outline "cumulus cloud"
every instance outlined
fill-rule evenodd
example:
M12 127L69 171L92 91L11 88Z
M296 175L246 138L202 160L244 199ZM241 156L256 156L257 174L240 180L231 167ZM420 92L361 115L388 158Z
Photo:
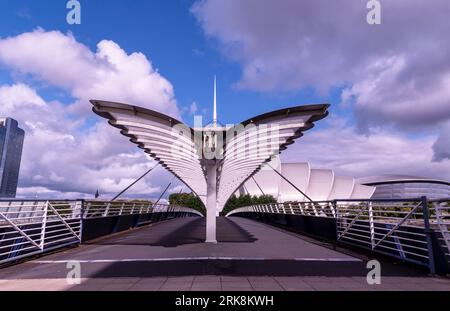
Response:
M193 101L189 108L189 112L192 116L193 115L198 111L198 107L197 102L194 101L194 103Z
M46 31L39 29L34 31L8 38L0 39L0 63L16 73L15 78L25 80L30 75L34 81L62 89L74 98L74 102L68 105L55 100L46 101L38 93L37 89L25 83L18 82L11 85L0 85L0 115L16 118L26 133L18 192L21 197L47 196L52 197L91 197L97 189L105 196L110 196L122 190L156 163L122 136L103 119L93 123L87 121L86 117L93 116L89 99L99 99L123 102L158 110L178 118L179 112L175 99L172 85L154 69L149 59L141 53L128 54L117 44L111 41L101 41L94 52L78 41L70 34L65 35L57 31ZM127 192L128 196L156 197L171 177L161 168L155 170L150 177L142 181Z
M442 161L446 159L450 159L450 121L449 121L443 125L442 126L440 134L436 142L435 142L433 146L434 154L434 160L438 161Z
M333 168L338 174L357 177L363 177L393 173L405 175L432 177L450 181L450 159L444 159L440 162L433 162L433 148L435 136L426 136L413 138L401 133L382 129L373 129L371 135L359 133L356 127L341 119L332 118L324 122L329 126L325 129L309 132L294 145L290 146L282 155L282 159L286 162L293 162L310 161L316 168Z
M20 126L26 131L26 138L24 146L20 179L19 196L34 197L36 193L41 197L47 195L53 197L73 197L82 198L86 196L92 197L97 189L104 195L111 195L121 191L155 163L141 151L130 148L131 144L103 121L88 129L84 129L84 124L76 118L59 102L46 102L29 86L22 84L14 85L4 85L0 87L0 101L2 105L1 113L12 116L19 121ZM136 185L126 194L132 196L155 197L162 190L160 183L167 182L169 176L161 169L152 174L153 178L147 178ZM157 184L151 181L158 180Z
M448 37L450 4L448 0L435 0L424 3L419 0L381 0L382 14L382 24L374 26L366 23L366 1L354 0L306 0L302 1L290 0L273 1L269 0L228 1L212 0L202 0L193 5L192 10L207 36L216 39L224 55L242 66L242 76L236 85L240 88L261 91L299 90L310 86L322 94L334 87L344 88L341 101L351 103L358 122L358 130L369 134L371 128L390 126L406 131L440 130L440 136L446 138L444 123L450 120L450 35ZM445 157L450 153L450 145L444 145L446 139L439 138L434 149L440 152L434 159Z
M158 110L178 118L179 113L174 96L174 91L172 86L153 66L146 56L141 53L127 54L116 42L105 40L98 43L96 52L91 51L87 46L79 42L70 34L64 34L58 31L45 31L40 28L32 32L24 33L14 37L5 38L0 40L0 62L12 69L24 74L29 74L47 83L67 90L77 101L69 108L75 112L85 114L90 113L89 99L101 99L128 103Z

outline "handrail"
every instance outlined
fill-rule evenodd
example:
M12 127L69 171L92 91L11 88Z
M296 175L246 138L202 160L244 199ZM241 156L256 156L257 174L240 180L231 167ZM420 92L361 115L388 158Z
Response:
M442 247L446 249L447 259L450 265L450 198L437 199L429 201L424 197L419 198L397 199L352 199L325 201L277 203L254 205L238 208L227 213L226 217L244 213L294 215L334 219L336 225L337 241L365 248L404 260L427 266L433 274L434 270L434 257L431 233L436 232L441 233ZM263 216L256 216L263 220Z
M83 222L89 219L128 215L145 215L159 213L164 213L168 216L159 219L164 219L175 216L172 213L178 213L175 217L188 214L202 216L200 212L187 207L164 204L154 204L153 202L123 201L114 202L93 200L0 200L0 265L17 260L71 245L81 244Z

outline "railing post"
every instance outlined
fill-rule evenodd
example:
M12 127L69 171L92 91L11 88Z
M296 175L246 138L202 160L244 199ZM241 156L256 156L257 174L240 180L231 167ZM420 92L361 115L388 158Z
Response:
M429 266L430 272L431 274L435 274L435 266L433 248L432 243L431 232L432 234L430 223L430 218L428 206L427 197L423 196L422 198L421 196L421 203L423 214L424 220L425 232L427 243L429 262Z
M301 215L305 216L305 212L304 211L302 202L298 202L298 206L301 213Z
M314 202L312 202L310 203L313 209L313 211L315 215L315 216L319 216L319 214L317 210Z
M375 247L375 233L373 213L372 203L369 201L367 202L367 206L369 217L370 236L371 241L371 245L372 251Z
M327 206L330 206L331 211L333 218L336 218L336 212L335 205L336 201L332 201L331 203L331 207L330 205Z
M82 215L82 217L83 219L88 217L89 211L90 208L92 203L90 202L86 203L88 204L86 206L84 201L83 200L82 207L83 205L82 212L83 217Z
M80 242L84 241L83 240L83 229L84 223L83 225L84 220L84 218L83 220L85 213L84 215L85 202L86 201L82 200L79 202L80 205L80 212L79 216L80 220ZM78 202L76 203L77 204L78 204Z
M43 216L41 230L41 236L40 247L43 252L45 245L45 238L47 221L48 213L48 206L49 202L47 201L45 204L43 212Z
M111 204L109 201L107 204L106 202L105 212L104 210L103 217L107 217L108 216Z
M339 241L339 218L338 207L337 200L333 200L332 203L333 208L335 212L335 217L334 215L335 220L336 236L336 241Z
M289 207L292 215L294 215L295 214L291 203L289 203Z

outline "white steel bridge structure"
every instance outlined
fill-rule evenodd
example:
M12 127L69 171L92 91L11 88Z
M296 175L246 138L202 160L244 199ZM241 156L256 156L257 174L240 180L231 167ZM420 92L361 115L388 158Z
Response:
M247 120L239 124L222 127L217 126L217 118L215 112L213 125L209 127L192 128L171 117L152 110L126 104L97 100L92 100L93 110L96 114L108 120L110 125L120 130L121 134L129 137L130 141L142 149L169 171L182 181L200 198L207 208L207 229L206 242L216 243L216 216L224 207L230 197L234 193L250 178L260 170L262 166L283 151L297 139L303 136L304 132L314 127L314 123L324 118L328 115L329 104L322 104L299 106L283 109L263 114Z

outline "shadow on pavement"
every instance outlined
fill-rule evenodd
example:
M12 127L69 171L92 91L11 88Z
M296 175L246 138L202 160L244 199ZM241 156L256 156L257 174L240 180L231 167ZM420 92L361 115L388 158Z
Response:
M164 224L164 226L156 227L148 231L140 230L135 234L127 233L126 239L121 236L108 239L103 239L99 241L95 241L85 244L98 245L146 245L151 246L174 247L189 244L197 244L204 243L205 239L206 222L204 218L197 218L193 219L189 219L185 222L169 222ZM217 218L217 238L219 243L253 243L258 239L234 222L223 217Z

